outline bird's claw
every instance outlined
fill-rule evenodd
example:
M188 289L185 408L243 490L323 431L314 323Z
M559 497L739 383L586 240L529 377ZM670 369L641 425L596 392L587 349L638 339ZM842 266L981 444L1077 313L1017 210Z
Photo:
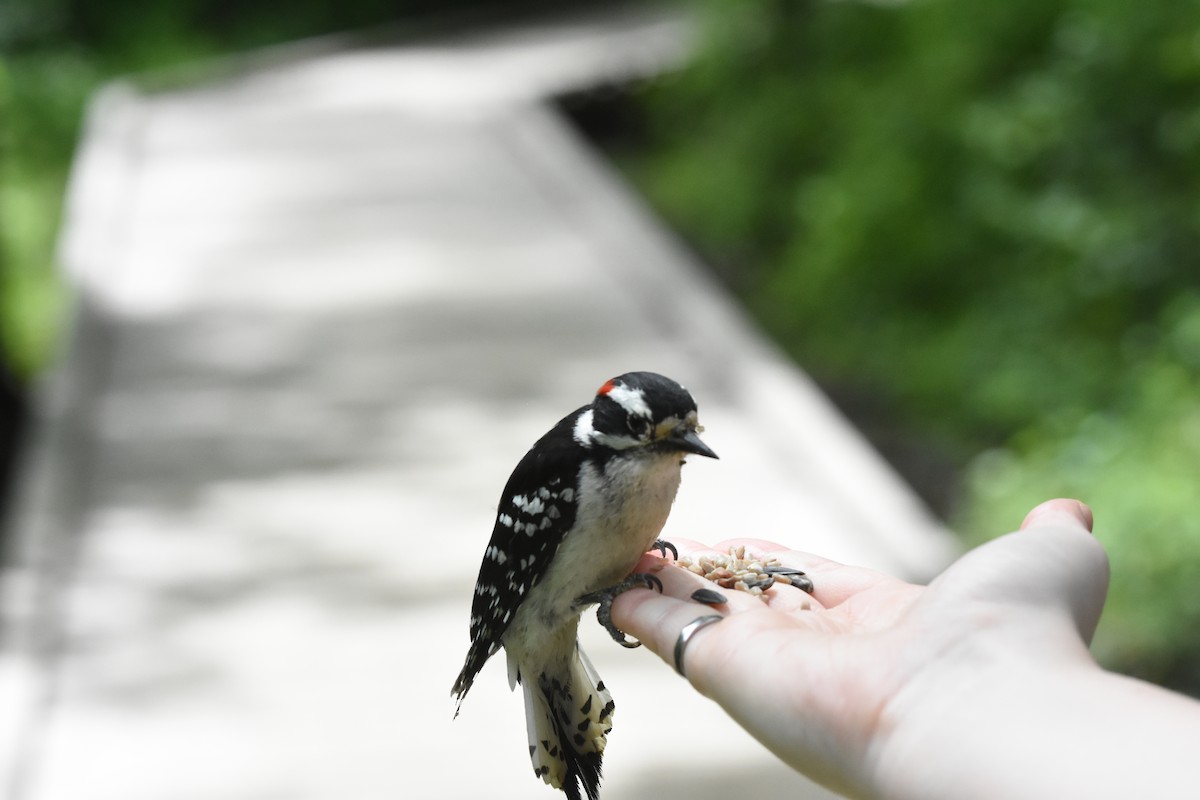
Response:
M667 551L671 552L674 561L678 561L679 557L677 548L671 542L664 540L656 539L648 552L659 551L665 560Z
M612 621L612 604L616 597L631 589L646 588L662 593L663 589L662 581L656 576L648 573L633 573L626 579L615 585L582 595L576 601L576 606L585 606L597 602L597 619L615 641L623 646L631 649L641 646L641 642L629 639Z

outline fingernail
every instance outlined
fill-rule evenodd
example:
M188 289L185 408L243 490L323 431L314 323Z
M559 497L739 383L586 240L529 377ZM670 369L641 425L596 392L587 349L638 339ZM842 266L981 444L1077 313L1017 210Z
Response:
M1071 517L1079 524L1091 532L1093 528L1093 514L1090 508L1079 500L1060 498L1041 503L1028 513L1021 525L1021 530L1030 527L1037 521L1051 515L1066 515Z
M720 605L727 602L727 598L722 594L714 590L704 588L695 590L691 595L691 599L697 602L708 605Z

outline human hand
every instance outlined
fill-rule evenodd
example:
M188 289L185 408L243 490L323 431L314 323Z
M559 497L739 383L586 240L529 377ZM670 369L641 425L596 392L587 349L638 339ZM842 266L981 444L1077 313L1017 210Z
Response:
M1003 536L963 556L927 587L913 585L871 570L846 566L762 540L741 539L718 543L716 551L739 545L807 572L816 587L812 596L779 583L766 593L767 602L742 592L726 591L727 604L710 609L688 600L694 589L713 586L699 577L647 555L637 571L656 571L664 586L663 594L635 590L619 597L613 607L614 622L673 666L675 644L684 625L705 614L721 612L726 618L697 632L683 656L686 677L698 691L719 703L734 719L785 762L834 789L857 797L895 795L893 788L912 783L910 758L918 758L931 725L945 725L963 699L1003 673L1096 669L1087 649L1107 592L1108 566L1102 547L1090 536L1091 512L1077 501L1055 500L1033 509L1018 532ZM674 539L681 555L698 556L708 550L701 544ZM927 763L926 777L937 781L937 764Z

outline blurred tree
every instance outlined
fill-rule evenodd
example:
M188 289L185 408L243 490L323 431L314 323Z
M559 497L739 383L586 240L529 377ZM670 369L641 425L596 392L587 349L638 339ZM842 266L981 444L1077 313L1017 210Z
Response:
M1114 595L1103 649L1111 664L1200 690L1200 648L1167 633L1200 628L1200 606L1184 588L1200 567L1200 518L1180 477L1200 471L1197 395L1200 329L1200 4L1153 0L1133 5L1119 0L915 0L898 4L796 0L709 0L706 44L697 65L648 96L652 147L629 168L657 205L691 237L769 329L837 398L859 398L928 449L940 452L968 476L965 495L947 509L962 527L993 534L1017 523L1028 504L1062 491L1090 500L1114 559Z

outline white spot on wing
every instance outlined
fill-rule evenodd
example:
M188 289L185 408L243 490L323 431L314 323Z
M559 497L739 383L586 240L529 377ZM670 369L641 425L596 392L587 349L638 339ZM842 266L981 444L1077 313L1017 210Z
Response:
M519 496L513 499L514 505L529 515L536 515L541 513L544 509L544 502L539 498L534 498L530 500L523 496Z

